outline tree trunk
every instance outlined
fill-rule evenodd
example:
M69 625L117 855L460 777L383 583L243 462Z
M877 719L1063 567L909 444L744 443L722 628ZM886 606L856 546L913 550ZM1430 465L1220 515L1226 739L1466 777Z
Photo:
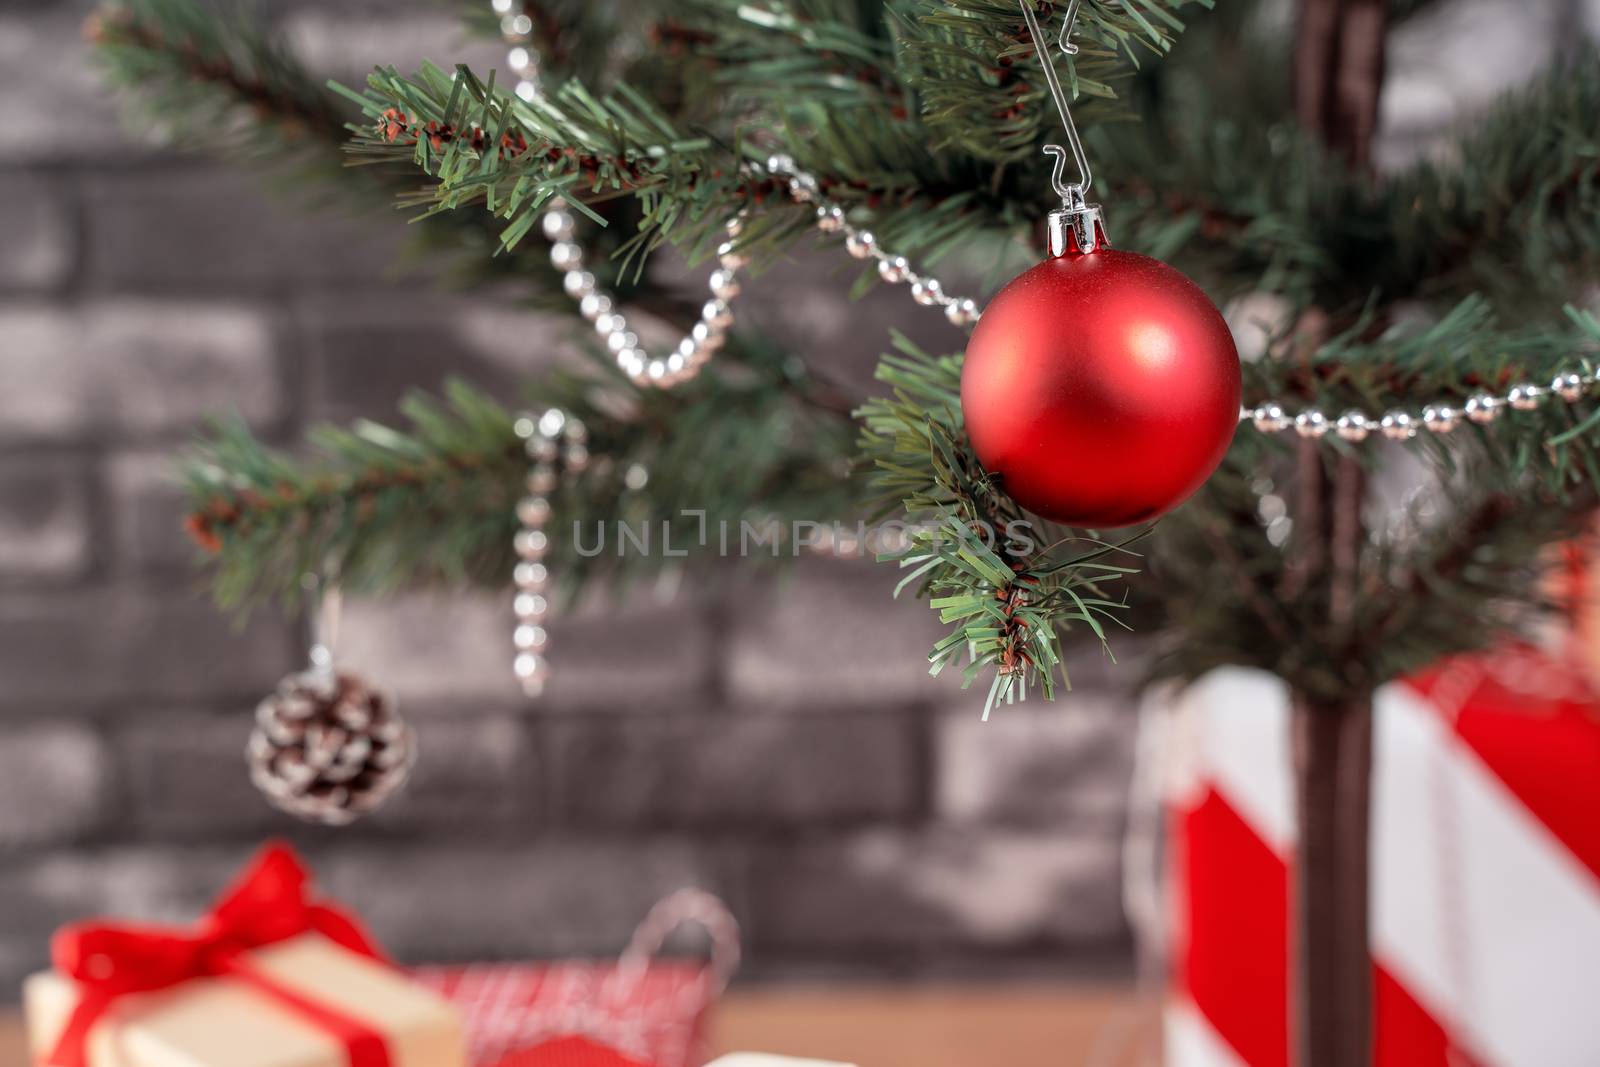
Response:
M1326 605L1326 666L1339 683L1293 693L1292 739L1299 839L1294 878L1294 928L1290 939L1293 968L1292 1017L1296 1067L1370 1067L1372 1060L1372 973L1369 944L1369 846L1372 751L1372 692L1354 652L1353 616L1364 536L1360 517L1366 479L1359 463L1347 456L1330 461L1315 441L1302 441L1298 457L1298 497L1281 595L1288 599L1311 598ZM1336 155L1355 168L1370 167L1384 69L1386 0L1300 0L1293 77L1297 119ZM1328 325L1314 312L1303 321L1308 352ZM1342 682L1349 690L1332 697Z
M1293 701L1292 739L1299 840L1293 880L1295 923L1290 942L1295 974L1292 1009L1297 1067L1369 1067L1372 1053L1372 987L1368 927L1370 777L1372 761L1372 702L1368 693L1337 703L1318 702L1297 693Z
M1297 27L1292 87L1297 118L1305 128L1317 134L1328 148L1359 169L1370 166L1372 138L1376 130L1385 59L1386 0L1301 0Z
M1360 510L1365 493L1365 471L1353 457L1329 458L1314 440L1299 441L1295 525L1280 595L1288 599L1325 597L1327 626L1319 628L1327 645L1325 662L1348 687L1348 692L1328 696L1339 687L1323 682L1315 695L1293 687L1291 740L1299 843L1293 876L1294 924L1290 939L1293 981L1290 1006L1296 1067L1368 1067L1371 1062L1371 971L1368 933L1370 786L1372 763L1372 694L1358 663L1349 663L1356 640L1353 622L1361 549L1365 539ZM1308 343L1316 340L1314 321Z

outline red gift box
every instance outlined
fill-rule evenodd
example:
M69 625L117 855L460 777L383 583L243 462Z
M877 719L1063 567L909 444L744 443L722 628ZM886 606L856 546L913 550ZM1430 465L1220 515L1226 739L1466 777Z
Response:
M1582 663L1518 645L1481 656L1463 657L1379 691L1375 705L1372 853L1372 939L1376 1067L1592 1067L1600 1062L1600 1015L1591 1008L1600 980L1600 700ZM1167 801L1173 836L1169 909L1174 986L1167 1014L1167 1061L1170 1067L1286 1067L1289 1062L1289 884L1295 825L1289 760L1287 691L1279 680L1263 672L1224 668L1199 681L1181 695L1168 745Z
M697 1067L704 1062L705 1017L737 965L740 952L738 926L724 905L711 894L686 889L664 899L648 914L619 960L489 964L416 969L414 977L452 1002L464 1020L472 1067L632 1067L630 1060L647 1067ZM689 922L704 927L712 943L709 961L685 961L659 958L660 947L677 927Z

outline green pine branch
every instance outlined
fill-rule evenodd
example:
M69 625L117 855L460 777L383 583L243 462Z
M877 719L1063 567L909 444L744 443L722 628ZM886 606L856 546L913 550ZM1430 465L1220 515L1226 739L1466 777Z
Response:
M451 382L440 399L415 394L401 405L406 422L397 428L363 420L348 428L320 427L308 436L309 451L290 454L267 447L236 422L224 424L195 446L182 464L191 502L190 533L211 555L215 593L224 606L241 607L272 600L294 603L305 573L334 573L354 593L383 593L415 583L508 585L517 504L531 463L514 429L515 413L462 382ZM766 346L733 341L719 357L736 365L729 374L709 372L671 394L636 387L600 358L581 371L552 374L531 392L528 409L560 408L585 422L595 462L584 473L563 475L552 501L550 569L568 594L600 578L631 580L675 565L703 563L728 540L737 545L747 523L759 529L767 555L794 555L795 543L772 540L765 524L846 522L853 512L849 468L850 426L832 390ZM657 548L620 552L618 522Z
M138 103L142 116L176 143L324 166L335 159L325 148L341 139L347 110L300 66L282 41L232 7L216 11L186 0L119 0L100 9L86 25L106 79Z
M893 389L890 396L870 401L856 413L862 427L859 444L875 514L908 524L906 543L881 547L879 558L907 571L895 594L914 589L952 630L930 652L931 672L960 667L964 688L982 677L988 687L985 715L997 704L1023 699L1034 688L1050 699L1059 679L1068 684L1061 649L1062 632L1079 625L1106 644L1108 628L1122 626L1125 602L1111 591L1136 569L1135 534L1113 545L1089 533L1066 530L1028 516L995 485L966 444L959 407L961 357L932 357L897 337L898 354L884 356L876 376Z
M1040 55L1017 4L999 0L950 0L942 4L902 3L894 7L912 82L922 94L924 122L937 136L937 148L962 150L984 159L1008 163L1034 163L1041 142L1060 140L1059 123L1039 65ZM1046 5L1040 19L1051 57L1058 66L1069 96L1113 101L1117 95L1114 84L1147 60L1167 53L1184 27L1185 8L1211 7L1209 0L1142 0L1122 2L1086 1L1079 10L1072 41L1080 48L1076 57L1063 57L1055 47L1060 27L1054 5Z
M576 0L542 0L534 28L548 95L528 102L469 72L377 70L362 93L334 93L315 83L268 34L187 0L126 0L101 17L99 47L113 78L193 146L253 151L326 181L347 128L355 133L340 182L423 218L422 229L487 262L492 251L519 248L542 208L557 196L590 213L591 262L635 305L657 298L641 259L666 242L696 260L720 243L725 219L748 211L742 250L767 263L811 230L811 207L794 205L762 162L785 151L885 246L926 263L1014 251L1053 204L1040 144L1060 134L1020 12L1005 0L792 0L778 5L716 0L642 6L598 36L585 20L606 17ZM1359 553L1357 604L1330 613L1327 582L1285 594L1290 493L1307 451L1244 426L1217 476L1137 545L1039 525L1027 546L1004 535L1026 517L975 462L959 422L959 360L902 348L879 368L892 393L860 409L860 478L842 476L851 433L837 395L746 337L719 356L718 370L671 396L637 390L603 367L534 383L529 405L569 407L590 425L597 465L556 492L556 527L620 519L666 522L671 544L695 544L701 523L849 517L860 497L911 530L883 552L951 629L929 655L930 668L987 682L990 706L1059 685L1064 640L1105 637L1143 611L1169 634L1159 670L1189 678L1221 663L1258 663L1313 693L1375 683L1449 652L1477 646L1545 605L1533 577L1544 545L1570 534L1600 497L1595 401L1544 404L1405 445L1447 489L1405 515L1384 517ZM1330 322L1329 335L1245 367L1247 403L1270 397L1328 412L1417 407L1593 367L1600 331L1592 316L1553 312L1596 274L1600 172L1591 116L1600 112L1600 61L1587 47L1509 99L1433 161L1381 179L1347 170L1300 133L1287 106L1281 43L1238 2L1211 16L1177 0L1088 0L1079 23L1079 56L1063 63L1117 245L1172 259L1221 299L1250 290L1282 295L1292 322L1313 311ZM418 581L504 583L525 463L506 408L458 385L441 400L408 401L406 426L319 430L310 453L277 454L235 426L218 430L188 462L196 537L214 549L218 591L229 604L294 595L303 573L336 565L354 590ZM575 581L650 574L663 556L587 557L558 537L554 571ZM1392 451L1328 439L1315 463L1376 468ZM496 257L570 312L543 254ZM659 44L645 58L611 59L617 34ZM1050 35L1062 4L1040 5ZM1135 565L1150 573L1121 592ZM475 26L496 30L478 2Z
M774 152L785 152L816 177L823 195L857 213L902 252L935 258L981 235L1032 226L1049 202L1048 169L1036 148L1059 134L1020 11L997 0L899 0L865 21L854 4L823 2L765 9L729 0L696 0L673 10L674 27L694 35L699 59L721 94L720 105L684 126L624 80L601 94L574 78L558 83L547 98L525 101L463 69L452 76L430 66L409 77L379 69L358 99L368 119L351 148L359 161L412 162L435 182L403 204L433 214L476 203L500 218L506 248L522 240L543 205L556 194L587 203L631 196L639 202L641 220L624 247L629 255L650 251L666 241L702 255L717 222L756 206L773 219L746 243L748 252L765 258L804 233L805 209L794 207L758 165ZM1113 98L1110 78L1170 46L1183 25L1173 13L1195 0L1132 0L1119 4L1086 3L1079 17L1080 56L1063 60L1077 89L1094 97ZM940 100L958 100L983 115L963 125Z
M103 76L134 104L137 116L179 148L235 159L278 171L300 194L305 209L392 210L396 199L415 192L413 173L378 168L351 171L345 149L351 123L360 113L304 66L256 9L230 4L209 5L190 0L109 0L93 16L87 26ZM494 219L472 211L431 217L415 230L410 262L449 262L454 277L464 283L489 274L521 278L543 307L572 310L561 291L560 277L544 255L495 256L500 233ZM612 232L598 226L590 240L597 255L591 269L630 301L649 301L659 295L620 273L607 257L620 241Z
M1552 65L1527 86L1502 98L1492 110L1463 131L1449 151L1450 162L1424 162L1387 185L1383 216L1377 219L1383 268L1373 279L1374 286L1394 295L1428 298L1437 292L1473 288L1512 306L1539 299L1563 299L1600 274L1600 136L1593 118L1600 109L1600 48L1585 43Z
M1355 687L1375 687L1449 656L1489 647L1509 633L1523 633L1558 606L1548 594L1549 547L1582 535L1600 498L1590 481L1553 494L1536 482L1507 479L1497 460L1469 444L1417 482L1422 491L1391 512L1369 499L1365 518L1378 532L1360 553L1358 594L1349 620L1330 622L1327 586L1319 582L1295 597L1282 594L1291 559L1292 517L1284 499L1295 487L1294 464L1283 441L1247 437L1243 431L1223 466L1196 498L1163 521L1148 545L1148 585L1158 590L1168 625L1153 674L1191 680L1221 666L1246 665L1273 672L1305 692L1331 699ZM1356 458L1374 464L1371 449Z
M1488 426L1465 422L1449 435L1422 434L1404 446L1420 461L1419 492L1401 501L1370 499L1362 506L1374 535L1360 551L1359 585L1349 619L1333 622L1325 583L1286 596L1294 518L1289 502L1302 474L1289 437L1263 435L1243 425L1222 467L1195 498L1163 521L1148 544L1150 584L1157 588L1173 634L1156 668L1157 674L1194 678L1219 665L1247 664L1276 672L1306 692L1332 697L1354 685L1375 686L1451 654L1483 648L1551 609L1542 575L1549 545L1580 535L1600 501L1600 457L1597 452L1600 405L1592 390L1579 402L1548 401L1529 411L1508 410ZM1600 322L1586 312L1570 312L1570 329L1500 332L1481 301L1470 301L1429 330L1373 343L1380 352L1363 356L1355 339L1337 338L1313 357L1314 365L1342 376L1368 367L1418 364L1416 374L1444 396L1474 364L1500 387L1561 369L1593 370L1593 362L1573 358L1585 349L1600 351ZM1318 452L1324 465L1351 460L1376 471L1394 454L1370 440L1356 447L1327 441ZM1394 402L1394 386L1379 382L1370 398ZM1452 368L1450 355L1459 355L1466 368Z
M1303 136L1287 113L1284 100L1236 74L1214 75L1216 54L1208 47L1190 57L1180 47L1176 70L1164 72L1142 123L1125 123L1090 131L1090 153L1106 183L1109 224L1117 244L1169 259L1223 296L1249 288L1284 293L1291 301L1353 320L1369 306L1458 299L1463 292L1480 292L1504 308L1524 307L1531 299L1560 303L1600 268L1600 141L1593 133L1592 115L1600 108L1600 51L1586 44L1463 129L1440 151L1445 162L1424 161L1381 180L1351 170Z
M480 207L502 222L500 242L512 250L532 231L544 207L559 196L599 223L606 221L591 205L627 195L637 200L642 220L628 248L645 252L687 227L704 243L734 212L725 205L744 203L755 192L733 155L711 138L677 131L671 120L626 86L601 99L576 82L568 82L552 95L524 101L461 67L452 75L428 64L414 77L406 78L390 67L373 72L364 94L343 91L367 113L367 124L353 126L352 159L365 164L410 164L432 179L432 184L401 201L427 218L468 206Z

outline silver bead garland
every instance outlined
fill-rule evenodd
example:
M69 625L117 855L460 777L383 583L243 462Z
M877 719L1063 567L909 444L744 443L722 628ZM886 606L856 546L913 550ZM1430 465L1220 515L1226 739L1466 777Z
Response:
M1593 371L1557 373L1548 387L1524 382L1510 387L1502 394L1476 393L1461 403L1439 402L1428 404L1415 413L1396 409L1375 417L1352 408L1331 421L1318 409L1307 409L1291 414L1273 400L1240 411L1240 421L1250 423L1261 433L1274 434L1293 429L1302 437L1321 438L1331 429L1340 439L1351 442L1365 441L1375 429L1390 440L1408 440L1423 432L1448 435L1465 420L1482 425L1494 422L1507 408L1519 411L1535 411L1553 397L1565 403L1578 403L1589 397L1599 379Z
M719 246L719 268L709 280L712 299L703 306L701 319L665 358L648 354L612 296L600 289L595 274L586 268L586 252L576 240L576 218L559 199L542 215L542 232L550 244L551 265L563 272L563 289L595 329L621 371L636 385L667 389L694 378L724 344L733 320L730 302L740 291L735 275L747 260L733 244L742 229L742 216L737 216L726 223L728 241ZM515 0L491 0L491 7L501 18L502 35L509 46L508 65L518 78L513 90L521 100L530 101L540 97L537 58L528 46L533 22Z
M1382 433L1387 437L1393 440L1405 440L1415 436L1417 432L1417 420L1407 412L1399 411L1391 411L1384 414L1379 422Z
M1505 399L1486 394L1480 393L1469 398L1464 405L1464 410L1468 419L1478 424L1487 424L1494 421L1505 404Z
M548 616L550 574L545 559L551 546L547 527L552 511L549 496L558 487L561 473L579 474L588 466L587 432L583 422L554 407L539 415L523 414L515 421L515 430L524 443L531 462L526 481L526 493L515 509L519 526L512 543L517 557L513 575L514 649L513 672L527 697L540 697L549 676L546 621Z
M907 257L883 249L874 233L852 225L844 208L823 198L819 192L820 184L814 176L798 169L792 157L781 153L770 156L766 162L766 171L775 178L787 178L790 198L799 203L814 204L816 209L814 223L821 232L830 235L844 234L846 251L857 260L875 260L879 278L888 284L908 284L913 298L919 305L942 308L950 324L963 328L972 326L978 321L980 310L976 300L948 295L939 280L914 270Z
M636 384L667 389L694 378L725 342L727 331L734 321L730 301L740 293L736 272L745 265L745 257L735 251L731 240L719 248L720 266L709 276L710 295L699 320L668 357L649 356L610 295L600 289L595 275L586 268L584 250L573 240L577 220L559 203L543 215L543 233L551 242L551 263L564 272L563 289L576 302L583 317L591 322L621 371ZM742 228L742 217L735 217L726 227L729 238L736 238Z

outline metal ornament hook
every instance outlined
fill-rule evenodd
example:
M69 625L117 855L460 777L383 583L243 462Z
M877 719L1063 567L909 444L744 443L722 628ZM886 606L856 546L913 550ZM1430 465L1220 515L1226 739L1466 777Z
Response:
M1076 190L1078 200L1086 195L1092 184L1092 173L1070 113L1068 102L1030 0L1018 0L1040 59L1052 97L1058 110L1079 175L1079 180L1069 187L1062 180L1066 152L1058 145L1047 145L1044 150L1056 156L1056 164L1052 179L1053 185L1065 204L1074 199L1071 191ZM1076 20L1081 0L1070 0L1058 42L1059 49L1068 56L1076 55L1079 49L1070 39Z
M1042 150L1054 157L1051 181L1063 207L1050 213L1048 231L1050 255L1059 256L1072 251L1088 254L1107 242L1099 205L1087 203L1086 197L1093 180L1092 172L1070 112L1070 107L1030 0L1018 0L1033 39L1052 97L1059 112L1078 174L1077 182L1067 183L1064 176L1068 151L1059 144L1046 144ZM1070 0L1056 46L1067 56L1077 55L1079 48L1070 39L1082 0Z
M335 666L335 652L342 609L342 594L337 580L328 576L321 577L308 573L302 580L303 587L312 594L314 607L310 622L310 663L312 671L331 676Z

